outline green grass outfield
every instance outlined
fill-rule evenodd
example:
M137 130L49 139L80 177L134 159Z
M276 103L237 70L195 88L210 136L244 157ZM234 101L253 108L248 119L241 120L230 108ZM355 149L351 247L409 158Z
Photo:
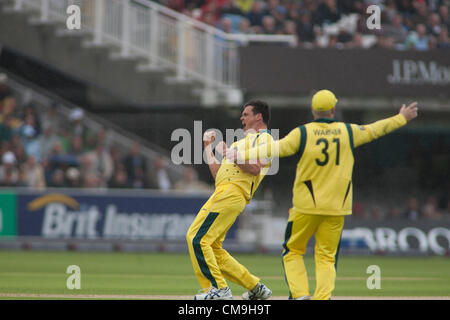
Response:
M191 296L197 292L199 286L194 275L188 254L68 252L0 251L0 299L13 299L27 296L27 294L42 295L64 295L68 294L87 295L118 295L118 298L136 298L136 295L174 296L174 299L181 296ZM357 256L340 256L334 296L450 296L450 259L445 257L396 257L374 256L358 257ZM236 258L273 290L273 296L288 297L288 290L284 278L280 255L234 254ZM70 290L66 288L66 281L69 276L66 272L68 265L78 265L81 270L81 290ZM366 285L367 278L371 275L365 272L370 265L378 265L381 270L381 289L369 290ZM314 266L312 256L306 256L305 261L310 279L310 290L314 290ZM241 294L246 290L230 282L234 296Z

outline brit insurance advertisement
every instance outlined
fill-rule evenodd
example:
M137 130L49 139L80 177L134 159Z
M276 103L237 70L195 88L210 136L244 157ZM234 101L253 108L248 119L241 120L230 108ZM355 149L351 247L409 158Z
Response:
M14 193L1 194L2 200L1 206L3 231L0 235L7 236L29 236L56 239L72 238L77 239L106 239L141 240L184 240L187 230L201 207L207 199L208 195L191 195L165 194L157 192L142 193L126 192L71 191L63 193L59 191L54 193L49 192L43 193L34 192Z

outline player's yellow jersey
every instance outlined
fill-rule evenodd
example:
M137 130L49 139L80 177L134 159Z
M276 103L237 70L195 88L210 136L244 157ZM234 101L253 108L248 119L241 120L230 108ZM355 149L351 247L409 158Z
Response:
M352 174L354 162L353 149L380 137L406 124L404 116L399 114L393 117L378 121L369 125L357 125L338 122L334 119L319 119L294 129L286 136L274 144L274 148L269 150L268 156L275 156L284 157L296 154L299 158L293 190L293 204L292 211L304 214L347 215L352 214ZM256 150L250 150L249 155L244 159L253 159L258 157Z
M224 158L217 173L215 181L216 188L221 185L230 183L239 187L243 192L248 203L253 196L260 183L266 174L270 167L270 159L266 158L267 165L262 168L260 174L256 176L245 172L235 163L231 162ZM261 145L271 144L273 140L269 130L261 130L256 133L249 133L242 139L233 143L230 147L230 149L237 149L239 153L243 155L252 148L256 148Z

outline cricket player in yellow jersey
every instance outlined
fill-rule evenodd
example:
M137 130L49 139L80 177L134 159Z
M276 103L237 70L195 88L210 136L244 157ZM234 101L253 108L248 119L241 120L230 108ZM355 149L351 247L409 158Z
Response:
M221 163L217 161L210 146L215 138L214 131L206 131L204 137L204 144L210 170L215 180L215 191L201 209L187 232L187 240L190 256L195 273L203 291L195 296L195 300L219 300L232 299L232 293L227 284L226 279L238 284L249 290L243 294L243 299L250 300L266 299L270 297L272 291L261 283L259 278L253 275L242 265L231 256L222 246L227 232L252 198L261 181L270 167L270 158L238 164L228 161L224 158ZM271 143L272 139L270 132L267 128L270 118L269 106L263 101L254 100L245 104L241 117L245 138L233 143L230 148L241 153L255 146ZM221 151L219 144L216 150Z
M289 212L282 257L284 270L290 293L290 298L299 300L310 299L307 274L302 256L306 253L307 244L311 237L315 236L316 287L313 298L319 300L330 299L335 284L337 255L344 223L344 216L352 214L352 174L354 162L354 148L372 141L401 127L417 116L417 103L413 103L408 106L403 105L398 115L367 125L358 125L335 121L336 96L330 91L322 90L313 95L311 107L314 121L296 128L282 139L274 143L272 148L268 148L265 156L275 156L284 157L295 155L299 158L293 189L293 205ZM261 154L261 150L251 149L244 158L240 159L240 155L230 150L223 149L228 160L233 161L258 158Z

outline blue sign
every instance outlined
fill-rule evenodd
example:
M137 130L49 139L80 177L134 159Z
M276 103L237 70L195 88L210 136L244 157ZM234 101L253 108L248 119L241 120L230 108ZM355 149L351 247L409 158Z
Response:
M40 236L46 238L110 239L138 240L184 240L189 227L199 210L208 199L206 195L188 196L152 192L136 195L123 192L118 193L92 194L76 192L55 193L30 193L17 195L17 227L19 236ZM234 238L236 227L232 227L226 238Z

